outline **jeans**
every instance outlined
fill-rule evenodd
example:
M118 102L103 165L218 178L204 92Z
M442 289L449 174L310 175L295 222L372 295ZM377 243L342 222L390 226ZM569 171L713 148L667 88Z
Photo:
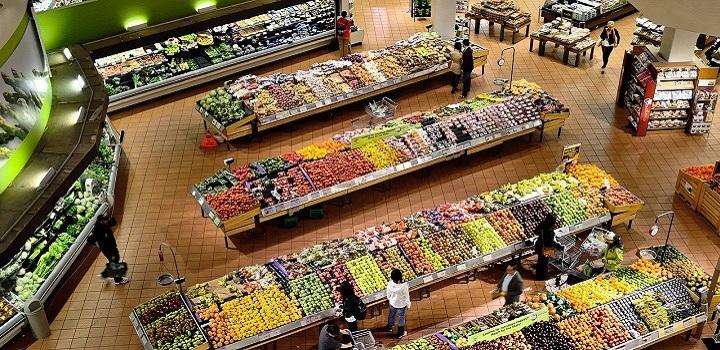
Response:
M395 308L391 306L390 305L390 309L388 319L387 329L392 329L393 325L394 327L396 316L398 319L398 325L404 328L405 324L406 312L407 308Z
M602 46L602 52L603 64L602 68L605 68L607 65L609 58L610 55L614 48L613 46Z
M462 78L463 84L462 95L466 97L467 96L470 89L472 71L463 71Z
M453 92L457 91L457 89L461 79L461 74L459 74L451 73L451 82L452 90Z

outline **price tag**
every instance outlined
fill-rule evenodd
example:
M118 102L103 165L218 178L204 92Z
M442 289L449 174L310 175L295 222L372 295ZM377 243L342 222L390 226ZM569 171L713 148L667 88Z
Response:
M492 260L493 258L492 254L488 254L488 255L483 256L483 262L487 262Z
M666 333L666 332L665 328L661 328L657 330L658 338L662 338L665 337Z
M425 284L430 282L434 279L432 275L428 276L427 276L423 278L423 283Z
M458 271L462 271L466 269L466 264L462 263L464 264L461 264L457 265L457 269Z
M324 189L320 192L321 196L327 196L331 194L332 192L332 188L328 188Z
M674 332L679 332L683 330L685 328L683 323L679 322L678 322L674 324L672 328Z
M302 106L298 108L298 113L303 113L307 111L307 109L308 111L307 106Z
M410 167L411 166L413 167L418 165L419 160L416 158L417 159L412 159L410 163Z
M437 272L437 274L436 274L438 278L441 278L445 276L446 275L446 271L444 270L442 271Z
M205 204L205 200L201 197L197 199L199 200L198 201L201 206Z

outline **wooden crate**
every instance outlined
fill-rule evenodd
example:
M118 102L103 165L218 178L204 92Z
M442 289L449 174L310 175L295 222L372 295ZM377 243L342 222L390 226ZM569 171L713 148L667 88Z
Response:
M697 210L698 205L704 185L703 181L680 170L679 171L676 183L675 191L682 199L686 201L693 210Z
M568 118L570 113L568 112L559 112L557 113L545 113L541 115L541 120L542 120L546 122L559 119L566 119Z
M637 214L637 211L625 211L627 212L623 212L616 214L612 214L612 220L611 227L614 227L621 224L627 224L631 221L635 219Z
M619 206L614 205L605 199L604 204L612 214L616 214L628 212L638 212L645 205L641 202L630 204Z
M720 234L720 194L711 189L708 185L703 185L703 189L700 195L700 199L698 203L697 211L706 218L715 229L716 233Z
M259 206L249 211L234 217L228 220L223 222L222 230L229 236L234 234L239 233L241 228L244 230L247 226L254 225L255 220L255 216L260 215L260 210Z

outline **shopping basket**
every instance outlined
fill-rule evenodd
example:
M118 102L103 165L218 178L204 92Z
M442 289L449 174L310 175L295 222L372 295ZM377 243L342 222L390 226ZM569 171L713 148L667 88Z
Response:
M383 348L382 343L376 341L370 331L365 329L354 332L351 332L351 336L353 344L353 350L378 350Z

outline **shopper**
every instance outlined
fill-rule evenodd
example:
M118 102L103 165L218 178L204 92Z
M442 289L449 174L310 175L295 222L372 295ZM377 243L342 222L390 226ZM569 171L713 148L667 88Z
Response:
M471 48L469 39L463 39L463 49L461 65L462 71L463 88L462 93L462 98L467 98L468 93L470 89L471 81L471 77L474 66L473 61L473 49Z
M318 350L335 350L339 349L352 348L352 342L348 338L350 332L346 329L340 329L335 323L326 323L321 329L318 344Z
M537 227L535 233L537 237L534 248L538 258L536 269L536 277L540 280L546 280L548 277L548 266L550 257L554 256L556 250L562 250L563 246L558 243L555 239L555 228L557 221L555 214L549 213Z
M507 265L506 270L502 277L497 284L497 289L505 299L504 305L509 305L520 301L520 296L522 295L524 288L524 282L520 274L517 270L517 266L515 262L512 262Z
M600 42L597 44L602 47L603 65L601 68L601 74L605 74L605 69L608 63L609 57L614 48L617 47L620 41L620 36L618 30L614 26L614 21L609 21L605 27L600 35Z
M405 328L406 314L407 309L411 306L408 283L403 283L402 272L398 269L393 269L390 275L391 279L388 283L386 291L386 295L389 302L389 313L386 331L391 333L397 317L398 321L398 329L396 335L396 339L401 339L407 335Z
M454 49L450 55L450 64L449 69L451 72L451 85L452 87L451 94L457 93L459 83L462 75L462 58L463 54L462 49L462 45L458 40L454 45Z
M347 17L348 15L347 11L342 11L340 16L337 20L336 28L337 30L337 35L340 43L342 56L350 55L351 51L351 45L350 40L351 28L354 24L353 20Z
M620 236L610 231L605 237L607 245L603 252L602 257L602 262L603 260L605 270L610 271L616 271L622 263L624 258L624 254L623 245L621 241Z
M128 283L129 279L125 275L127 271L127 264L120 261L120 255L112 228L115 224L115 219L107 215L103 215L98 218L91 234L87 238L88 243L94 245L100 249L102 253L108 260L106 267L99 276L104 279L113 278L115 284L120 285Z
M340 291L342 299L342 314L348 325L348 329L353 332L358 330L357 321L365 319L366 313L366 307L363 301L356 295L352 285L348 281L344 281L340 286Z

